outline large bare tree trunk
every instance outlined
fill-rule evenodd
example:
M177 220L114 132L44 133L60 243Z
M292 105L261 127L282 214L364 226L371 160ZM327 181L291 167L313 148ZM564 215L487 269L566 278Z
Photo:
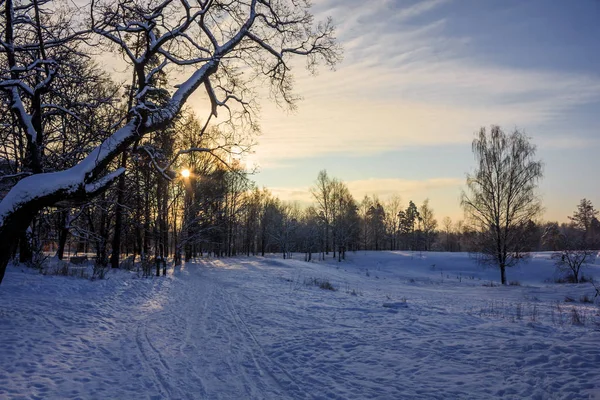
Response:
M35 216L41 209L41 205L33 201L28 204L14 211L8 215L0 226L0 283L2 282L6 268L12 256L19 241L19 238L26 235L26 231Z

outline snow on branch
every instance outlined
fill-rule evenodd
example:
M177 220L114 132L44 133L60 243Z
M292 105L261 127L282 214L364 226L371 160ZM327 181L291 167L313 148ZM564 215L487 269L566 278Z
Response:
M90 7L91 27L89 31L111 42L129 59L135 75L135 104L129 109L127 122L122 121L113 133L76 165L63 171L37 174L21 179L0 203L0 225L12 211L34 200L47 199L49 205L57 199L67 199L100 191L125 172L122 168L112 171L106 169L115 158L146 134L168 126L180 112L188 98L203 85L211 101L211 109L204 130L219 106L229 109L228 101L238 102L247 114L251 104L244 100L244 82L238 84L235 75L227 81L229 64L234 72L236 63L254 68L257 75L268 76L287 101L291 86L285 73L288 68L283 58L288 53L306 56L312 66L315 56L321 56L330 66L339 59L339 50L335 45L330 21L314 30L307 3L291 1L287 3L264 0L250 0L246 2L216 2L209 0L197 0L192 6L188 0L166 0L154 5L128 0L115 3L92 0ZM34 62L26 67L19 67L13 58L8 67L14 76L0 83L0 88L9 94L12 109L32 143L37 141L37 133L21 96L31 97L52 83L56 68L49 68L53 60ZM158 87L153 81L168 65L196 65L195 70L158 107L147 99ZM38 70L37 64L46 71L34 89L27 86L21 74L28 72L19 68ZM63 38L48 39L32 50L67 44L79 38L74 37L79 32L73 32ZM0 52L14 55L16 50L12 31L8 31L0 44ZM193 152L209 152L219 159L218 150L229 150L223 147L208 148L198 147L179 151L176 156ZM19 10L13 9L6 11L6 27L13 27L15 13L26 15L32 8ZM210 80L222 68L226 82L215 87L219 92L217 96ZM154 165L165 178L173 161L161 168L154 156L143 148L149 154ZM41 102L41 108L53 108L52 102ZM256 44L249 49L245 43ZM157 66L157 56L163 59ZM34 3L18 3L23 6Z
M85 193L92 196L101 191L104 190L121 175L127 171L122 167L104 176L98 180L92 183L85 185Z
M29 176L33 174L30 172L21 172L16 174L4 175L0 176L0 181L24 177L25 176Z

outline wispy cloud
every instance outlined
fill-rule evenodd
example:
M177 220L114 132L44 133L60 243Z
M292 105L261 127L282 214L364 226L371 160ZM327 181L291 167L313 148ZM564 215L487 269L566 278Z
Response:
M413 198L422 200L430 196L430 192L441 189L454 188L459 189L464 183L464 179L452 178L435 178L423 180L412 180L396 178L374 178L363 180L354 180L346 182L350 191L359 199L367 195L375 195L383 199L398 194L407 199Z
M475 38L448 32L443 9L452 2L441 0L409 3L381 0L367 2L355 0L323 1L315 3L318 15L332 15L338 21L340 39L345 48L345 59L336 72L322 72L316 77L308 76L297 68L297 90L305 99L295 115L285 115L267 103L263 103L262 121L263 132L257 152L259 163L276 165L283 159L308 157L318 154L341 153L369 154L401 148L405 146L469 142L478 127L495 123L510 127L525 127L547 125L558 119L566 120L569 110L600 99L600 79L596 76L543 69L527 69L488 63L470 52L469 43ZM551 129L544 129L544 135L557 136ZM529 131L537 140L542 133Z

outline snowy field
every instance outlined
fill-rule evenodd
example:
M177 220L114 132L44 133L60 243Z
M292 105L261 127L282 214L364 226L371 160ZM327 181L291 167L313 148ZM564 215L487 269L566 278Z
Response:
M600 305L580 301L595 294L591 285L552 284L555 269L547 254L538 254L526 264L507 271L508 280L520 282L520 286L496 287L499 271L480 268L465 254L383 252L349 253L347 262L305 263L301 259L259 258L203 259L170 272L166 278L141 279L123 271L112 272L102 281L41 275L20 267L10 267L0 288L0 399L471 399L600 399ZM590 265L585 274L600 279L600 265ZM321 289L331 284L335 290Z

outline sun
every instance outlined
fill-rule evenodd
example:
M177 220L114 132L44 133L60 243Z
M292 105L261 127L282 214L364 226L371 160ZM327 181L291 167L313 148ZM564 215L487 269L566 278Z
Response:
M188 169L183 169L181 172L182 177L185 178L189 178L191 174L190 170Z

